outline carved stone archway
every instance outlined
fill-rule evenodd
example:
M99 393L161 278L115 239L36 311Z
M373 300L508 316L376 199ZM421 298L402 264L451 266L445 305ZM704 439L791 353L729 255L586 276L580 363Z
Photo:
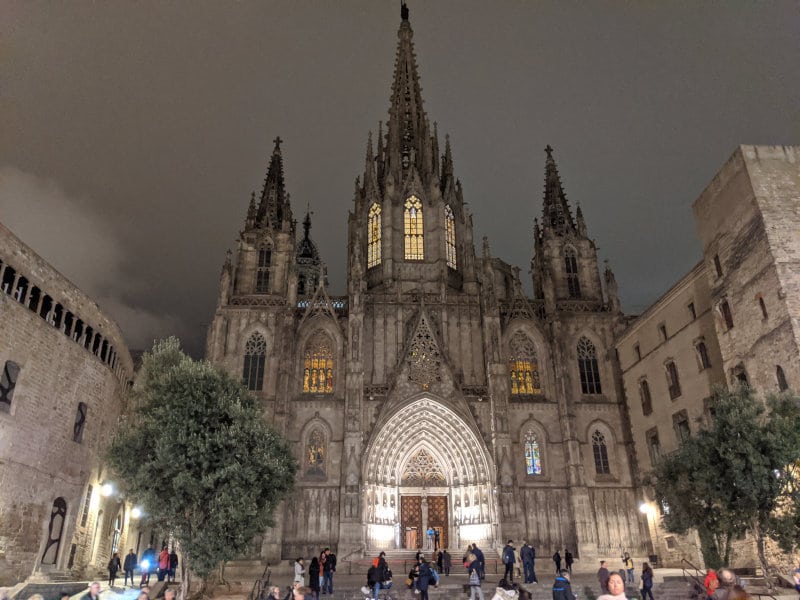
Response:
M495 466L481 437L457 412L441 401L426 396L404 404L380 424L367 447L363 476L365 487L363 520L367 547L372 548L394 548L407 546L405 532L401 530L401 506L403 497L421 497L422 516L418 520L421 535L427 527L427 499L446 500L447 528L443 533L451 548L462 547L471 542L488 545L494 542L497 521L495 509Z

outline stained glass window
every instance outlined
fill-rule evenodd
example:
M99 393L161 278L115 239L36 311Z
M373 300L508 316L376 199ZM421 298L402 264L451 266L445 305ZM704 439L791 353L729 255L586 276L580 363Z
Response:
M309 435L306 447L306 455L305 459L306 465L306 473L310 475L325 475L326 447L324 434L319 428L314 428Z
M249 391L262 391L263 385L266 350L266 342L264 338L261 334L256 332L251 335L246 344L245 349L243 372L243 382Z
M424 255L423 221L422 206L420 201L417 197L412 195L405 201L404 220L405 244L405 260L424 260Z
M368 218L368 248L367 267L370 268L380 264L381 260L381 208L379 204L375 203L370 207Z
M445 216L446 250L447 264L450 268L455 269L457 268L457 262L455 234L455 220L452 208L448 205L445 205L444 210Z
M318 331L309 338L307 343L305 353L303 383L303 392L308 393L328 394L333 392L333 353L329 336L322 331Z
M609 474L610 472L607 448L605 437L599 430L595 430L592 436L593 453L596 471L597 474Z
M509 370L511 382L511 395L525 395L542 394L536 350L532 341L523 332L517 332L512 338L510 343L511 355L509 362Z
M540 447L535 433L530 429L526 434L524 443L526 467L526 471L528 475L542 475L542 469L540 453Z
M581 337L577 346L578 362L582 394L602 394L596 350L593 343L587 337Z
M268 248L261 248L258 253L258 262L256 284L256 293L269 293L269 271L271 260L271 250Z
M565 267L567 279L569 298L580 298L580 287L577 262L575 251L571 248L567 248L565 255Z
M442 358L432 330L426 319L421 320L411 344L409 354L409 380L419 384L426 390L435 382L441 381L441 366Z

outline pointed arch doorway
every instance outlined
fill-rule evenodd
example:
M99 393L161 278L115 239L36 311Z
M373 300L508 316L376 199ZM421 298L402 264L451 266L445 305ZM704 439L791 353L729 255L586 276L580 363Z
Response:
M433 544L427 539L426 530L430 527L439 532L439 546L453 549L463 547L472 542L486 545L494 540L496 528L494 489L494 466L483 440L462 416L444 402L426 396L408 402L379 422L367 447L364 471L365 493L363 520L367 547L371 549L416 549L433 550Z

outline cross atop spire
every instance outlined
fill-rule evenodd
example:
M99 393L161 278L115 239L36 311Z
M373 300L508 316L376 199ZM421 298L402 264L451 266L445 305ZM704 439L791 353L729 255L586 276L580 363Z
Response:
M553 148L548 144L546 148L545 184L543 208L543 219L542 223L544 231L549 231L557 235L563 235L567 233L576 234L576 228L568 202L565 195L553 154Z
M273 141L273 143L275 144L275 148L278 152L280 149L280 144L284 141L279 137L281 136L277 136Z
M255 221L256 226L263 228L270 227L281 229L283 218L291 218L291 212L289 208L289 199L285 189L283 166L280 144L284 141L278 136L273 140L274 146L259 203Z
M405 2L401 2L401 17L402 21L408 21L409 19L409 10Z

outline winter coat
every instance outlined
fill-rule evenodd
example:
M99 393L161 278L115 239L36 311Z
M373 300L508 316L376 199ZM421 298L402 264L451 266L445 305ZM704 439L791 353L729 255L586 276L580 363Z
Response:
M335 572L337 559L335 554L331 553L332 554L327 555L325 560L322 566L323 572L327 573L328 572Z
M575 600L571 589L571 582L564 577L558 575L553 583L552 594L553 600Z
M135 569L137 564L137 558L134 553L130 553L125 557L124 566L124 570L131 571Z
M535 557L535 553L532 547L526 544L521 547L520 552L520 558L523 563L530 563L534 562Z
M432 574L430 568L426 562L422 562L419 567L419 573L417 581L417 588L421 591L427 591L432 578Z
M169 553L165 548L159 553L158 563L159 569L164 570L169 569L170 562Z
M315 574L319 572L320 565L319 561L315 556L311 561L309 567L309 586L312 590L316 591L320 591L320 578Z
M443 567L445 570L449 570L451 568L452 564L451 560L451 556L447 551L443 552Z
M178 566L179 562L179 558L176 552L174 551L172 552L171 552L169 556L170 562L170 569L176 569Z
M517 590L512 589L508 590L498 587L494 595L491 600L516 600L519 598L519 594Z
M302 584L304 583L304 579L305 571L303 565L298 562L295 562L294 569L295 576L294 577L294 582L298 582Z
M485 566L485 558L483 552L476 546L474 546L472 552L475 556L482 570Z
M652 588L653 582L653 571L648 569L648 570L642 572L641 576L642 584L642 588Z
M116 557L112 557L108 564L108 569L110 573L115 573L119 570L121 566L119 557L114 556Z
M514 549L512 545L506 545L503 550L502 560L504 564L514 564L516 561Z

